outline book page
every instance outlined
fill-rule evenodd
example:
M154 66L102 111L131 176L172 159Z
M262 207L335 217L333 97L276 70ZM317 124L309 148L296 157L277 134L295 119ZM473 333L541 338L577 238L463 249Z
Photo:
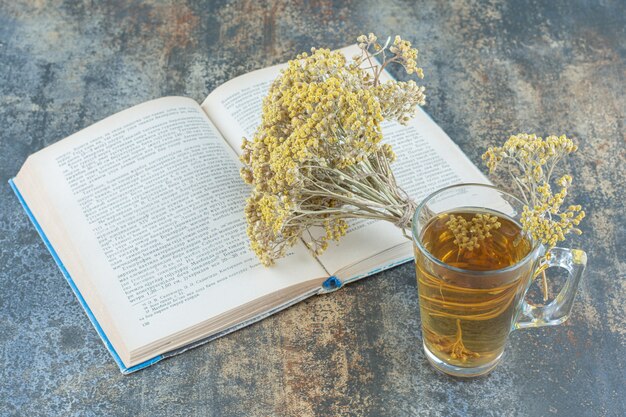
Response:
M74 280L90 305L100 305L108 319L101 323L107 334L106 323L111 322L130 351L264 296L310 279L328 275L301 245L273 268L262 267L249 247L243 211L249 189L238 175L239 161L194 100L171 96L145 103L104 120L31 156L26 164L37 186L32 186L18 174L15 182Z
M241 150L242 138L245 137L251 140L257 127L260 125L263 99L267 93L274 79L280 74L280 70L287 64L280 64L254 71L235 78L223 84L210 93L201 105L202 108L222 134L233 150L240 156Z
M486 178L447 135L421 108L415 117L406 127L394 122L385 122L382 128L385 142L391 144L398 158L392 167L399 185L418 203L431 192L448 185L466 182L489 183ZM261 121L262 101L272 82L287 64L282 64L252 72L233 79L214 90L201 105L204 110L214 122L234 150L240 154L241 137L252 138L255 130ZM353 220L346 236L338 243L331 243L325 253L318 257L327 270L334 272L375 255L393 247L410 241L403 236L401 230L388 222ZM348 58L358 54L360 50L354 45L341 50ZM406 257L411 256L411 246L407 244ZM392 78L385 72L381 79L385 81Z

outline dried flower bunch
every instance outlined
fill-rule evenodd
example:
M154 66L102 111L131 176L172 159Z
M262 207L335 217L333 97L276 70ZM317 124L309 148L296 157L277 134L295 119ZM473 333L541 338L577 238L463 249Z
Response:
M251 141L244 139L241 160L244 165L241 171L242 178L254 187L245 209L251 246L264 265L270 265L293 245L302 239L311 250L318 254L327 248L329 240L338 240L347 232L347 218L380 219L390 221L404 229L408 227L415 204L397 185L389 164L396 158L390 146L382 143L381 121L389 119L405 124L425 102L424 89L412 81L381 81L382 71L390 64L400 64L409 74L414 73L421 78L423 74L416 61L418 51L398 36L382 45L374 34L358 37L361 54L348 61L341 52L332 52L327 49L312 49L311 54L304 53L297 56L273 83L263 103L262 121Z
M565 240L568 233L582 234L581 230L577 227L586 214L580 205L570 205L563 210L562 206L572 183L572 177L566 174L554 180L552 177L557 166L565 157L578 150L573 141L565 136L549 136L544 139L533 134L518 134L510 137L502 147L490 147L482 157L492 174L500 166L506 169L519 190L525 203L521 218L522 228L538 241L546 246L546 253L559 242ZM536 272L536 276L542 274L542 286L544 301L549 298L546 274L547 263L543 262ZM553 192L553 186L560 187L557 192Z
M502 147L490 147L482 157L492 174L500 165L507 170L520 192L523 199L526 204L521 219L522 227L536 240L540 241L549 249L555 246L559 241L563 241L568 233L582 233L577 227L586 214L580 205L571 205L562 211L563 204L572 183L572 177L566 174L555 180L552 185L554 170L562 159L577 150L577 146L566 136L549 136L544 139L533 134L519 134L510 137ZM553 184L561 188L555 193L552 188Z

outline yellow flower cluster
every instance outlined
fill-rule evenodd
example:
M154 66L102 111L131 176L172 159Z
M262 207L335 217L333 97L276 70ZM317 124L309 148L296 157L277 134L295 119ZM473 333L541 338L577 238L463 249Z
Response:
M381 113L384 118L405 124L412 118L417 107L425 105L424 87L418 85L412 80L405 82L395 82L379 83L380 76L387 65L391 63L396 63L402 65L408 74L416 74L419 78L423 78L423 70L417 66L418 49L412 48L410 41L404 40L398 35L390 46L390 38L384 45L378 44L378 39L372 32L368 36L362 35L357 39L362 53L354 57L353 65L359 67L372 66L373 74L365 73L364 83L372 85L375 89L375 95L381 98ZM372 57L382 55L383 64L379 67L372 64ZM387 51L391 53L391 57L387 58Z
M564 136L549 136L544 139L535 135L519 134L510 137L502 147L490 147L482 157L491 172L495 171L498 166L505 165L519 189L526 203L521 219L522 227L535 239L540 241L549 248L553 247L570 232L582 233L577 227L585 216L580 205L571 205L561 212L561 208L568 193L568 189L572 183L572 176L564 175L555 181L555 185L560 187L559 192L553 193L551 183L552 175L557 164L566 156L576 151L577 147L572 140Z
M396 35L392 44L389 46L390 40L389 38L384 46L380 44L376 35L370 33L367 35L362 35L357 38L358 45L360 49L372 56L383 54L384 58L381 70L385 67L387 62L396 62L402 65L408 74L416 74L420 79L424 77L422 68L417 66L418 50L412 47L411 42L402 39L400 36ZM369 56L367 55L355 56L355 63L360 64ZM388 60L386 58L386 54L387 46L389 52L394 56Z
M417 106L423 106L425 103L424 86L418 86L413 80L406 82L390 82L381 84L374 88L376 97L384 97L385 99L380 101L380 111L383 118L390 120L395 120L402 124L406 124L410 119L414 117Z
M577 148L573 141L564 135L558 136L549 136L544 139L533 134L518 134L510 137L502 147L489 147L483 156L483 159L492 173L500 162L505 159L518 161L520 166L524 168L518 175L525 183L538 182L544 179L544 166L551 168L566 155L575 152Z
M457 245L460 249L465 249L471 251L480 247L480 242L492 236L490 230L496 230L501 227L501 223L498 221L498 217L483 213L477 213L469 222L461 216L449 215L449 220L445 223L449 230L453 233L454 239L453 243Z
M402 194L378 190L382 185L372 185L367 179L377 175L389 184L395 185L391 171L385 167L396 157L389 145L382 144L381 122L386 119L406 123L424 101L423 88L412 82L377 82L383 66L392 61L402 64L409 71L423 74L416 66L417 51L411 48L409 43L397 37L390 58L384 60L380 67L363 68L360 60L347 61L343 54L325 49L312 49L311 53L302 53L292 60L273 83L263 103L262 121L252 140L243 139L241 177L254 187L246 208L248 231L252 247L264 264L269 265L277 258L283 256L288 248L302 238L312 251L319 253L327 248L329 240L339 240L347 231L346 218L372 215L367 202L378 197ZM367 49L374 43L367 43L363 55L372 60ZM376 44L381 52L389 49ZM374 34L366 39L376 41Z
M560 241L565 240L565 235L571 232L578 234L582 233L577 227L585 216L585 213L580 205L571 205L564 211L560 211L560 207L562 206L567 195L567 188L571 183L571 176L565 175L556 182L563 188L558 192L553 194L548 183L537 188L538 196L538 201L536 205L532 207L525 206L521 218L521 223L525 230L529 231L533 238L545 244L550 248L555 246Z
M412 48L410 41L400 39L400 36L396 36L393 44L389 49L391 53L396 54L399 60L403 62L403 66L404 66L408 74L416 73L416 74L420 79L423 78L423 72L421 68L417 67L417 63L416 61L418 53L417 49Z

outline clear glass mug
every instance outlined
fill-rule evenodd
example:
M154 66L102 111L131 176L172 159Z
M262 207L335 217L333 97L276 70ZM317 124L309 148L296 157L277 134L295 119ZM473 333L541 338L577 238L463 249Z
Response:
M512 222L519 228L521 215L524 204L515 197L492 186L481 184L461 184L444 188L428 196L416 209L412 226L419 297L424 351L429 361L436 369L451 375L463 377L479 376L490 372L500 361L510 332L515 329L562 324L569 316L578 286L586 264L586 255L584 251L561 248L553 248L546 258L542 257L545 251L542 245L527 237L527 250L514 263L504 268L483 270L466 269L443 262L430 253L433 248L432 234L428 234L430 241L424 241L425 228L438 216L441 220L453 212L486 212ZM525 300L525 295L537 272L545 268L556 267L567 269L569 277L555 298L546 305L532 305ZM505 251L515 249L513 245L502 244L498 246L494 244L494 248Z

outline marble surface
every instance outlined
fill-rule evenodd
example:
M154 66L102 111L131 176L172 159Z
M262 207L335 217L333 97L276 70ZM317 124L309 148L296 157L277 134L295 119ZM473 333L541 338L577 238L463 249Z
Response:
M150 1L0 1L0 376L0 416L268 416L350 415L391 416L626 416L626 228L624 217L626 147L624 133L625 104L626 8L624 1L394 1ZM581 152L567 163L577 182L571 197L585 206L588 215L582 226L585 233L570 244L587 249L590 263L570 320L560 327L513 332L503 363L488 377L464 382L439 375L429 366L421 350L414 266L408 263L326 296L316 297L250 327L129 376L121 375L5 181L15 174L28 155L100 119L137 103L167 95L186 95L199 101L224 81L254 69L281 62L313 46L342 47L366 31L403 35L420 47L428 98L426 110L477 165L485 148L516 132L565 133L578 139Z

